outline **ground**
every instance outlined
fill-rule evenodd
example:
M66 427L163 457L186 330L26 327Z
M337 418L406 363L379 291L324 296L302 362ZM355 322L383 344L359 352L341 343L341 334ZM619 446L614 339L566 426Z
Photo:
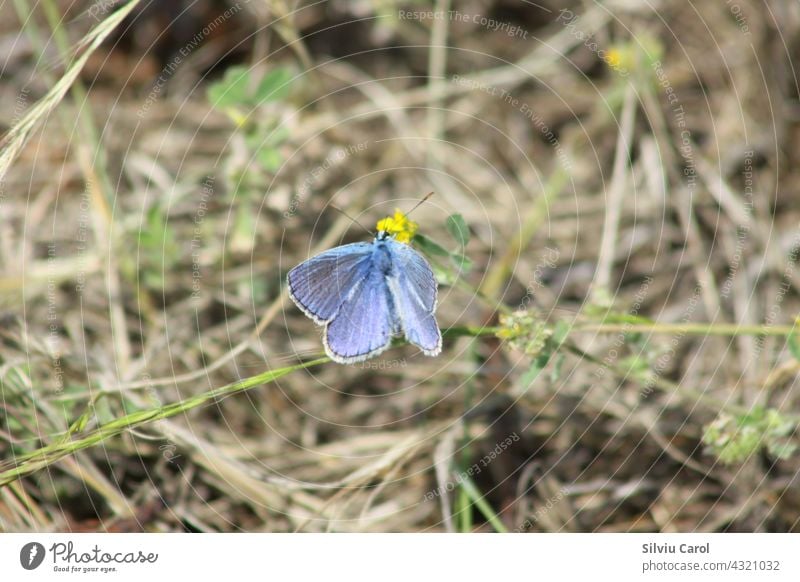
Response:
M795 68L800 7L791 1L533 2L511 0L302 2L257 1L7 3L0 27L0 120L5 133L0 162L0 525L4 531L799 531L796 442L800 345L793 328L798 309L798 80ZM439 280L438 322L445 331L443 354L433 359L400 342L377 358L347 366L321 361L321 330L287 299L286 271L313 254L346 242L369 240L378 220L407 211L430 190L436 193L411 216L420 228L411 244L430 258Z

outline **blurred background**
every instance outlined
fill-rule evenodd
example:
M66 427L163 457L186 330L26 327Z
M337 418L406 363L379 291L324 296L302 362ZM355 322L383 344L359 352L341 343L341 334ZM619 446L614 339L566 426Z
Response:
M800 4L787 0L677 1L371 0L40 1L0 1L0 379L0 529L7 531L517 531L522 532L799 531L798 436L800 349L794 330L798 301L798 55ZM438 321L451 331L437 359L402 345L362 364L303 367L223 398L212 389L316 358L322 353L320 331L285 297L285 273L313 254L346 242L367 240L378 219L410 208L430 190L437 194L413 213L420 232L413 244L430 258L440 284Z

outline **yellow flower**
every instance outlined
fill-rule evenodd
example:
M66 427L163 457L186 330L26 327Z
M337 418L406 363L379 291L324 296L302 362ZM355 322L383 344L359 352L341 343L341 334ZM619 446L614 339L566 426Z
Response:
M401 210L397 209L393 216L384 218L378 221L376 226L376 230L385 232L393 236L399 242L408 244L418 230L418 224L408 219L406 215Z
M606 57L606 62L609 67L615 69L619 68L622 64L623 60L623 52L618 48L612 48L607 52Z

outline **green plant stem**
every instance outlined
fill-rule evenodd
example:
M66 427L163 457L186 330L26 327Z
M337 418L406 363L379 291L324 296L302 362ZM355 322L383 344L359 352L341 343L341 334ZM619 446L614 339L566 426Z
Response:
M155 408L135 412L114 420L82 434L68 433L53 435L54 443L14 458L12 462L0 463L0 487L8 484L48 466L65 457L119 435L131 428L175 416L210 403L218 399L245 391L256 386L268 383L292 372L329 362L329 358L323 357L301 364L267 371L178 402ZM795 333L795 328L788 326L749 326L694 324L663 325L659 324L611 325L594 324L582 327L578 323L572 331L592 331L600 333L647 331L658 333L683 333L701 335L734 335L746 333L752 335L787 335ZM494 336L501 328L493 327L459 326L443 330L443 337L450 338L464 336L479 337ZM502 525L475 488L465 483L467 493L477 507L498 531L506 531ZM714 406L720 405L707 395L694 391L688 393L682 388L684 394ZM598 364L599 360L569 343L566 347L576 355ZM675 384L656 378L653 383L664 391L678 391ZM78 419L82 422L73 423L73 427L86 425L86 419ZM623 370L614 368L618 375L628 375Z
M243 392L253 387L271 382L283 376L295 371L330 362L329 357L322 357L302 364L271 370L209 391L175 403L135 412L114 420L82 434L75 434L76 428L86 426L90 417L82 417L71 424L74 431L53 435L53 443L25 454L15 456L13 461L0 463L0 487L32 473L78 451L99 444L132 428L175 416L210 403L220 398ZM485 328L464 326L445 329L443 335L449 338L464 336L478 337L492 335L496 332L496 328Z
M476 337L494 336L502 328L493 326L485 326L481 327L475 326L455 326L442 330L443 337L448 339L456 337L461 337L465 336Z
M4 486L51 464L67 456L100 443L111 437L119 435L127 430L141 425L176 416L212 402L218 399L245 391L256 386L268 383L292 372L329 362L329 358L324 357L297 365L268 371L174 403L150 409L135 412L109 422L81 435L55 435L55 443L25 454L15 457L11 463L7 462L0 464L0 487ZM12 468L4 468L13 463Z
M573 331L605 333L641 333L710 336L780 336L787 337L799 332L796 326L741 325L733 324L715 324L703 323L681 324L666 324L655 322L651 323L623 324L582 323L576 324Z
M465 476L461 482L461 488L467 495L496 531L500 533L508 533L508 530L499 517L493 510L481 493L470 478Z
M587 332L604 334L623 333L640 333L664 335L715 336L727 337L742 336L757 336L788 337L800 332L797 326L738 325L734 324L710 324L706 323L688 324L665 324L659 323L617 324L587 323L577 322L571 325L570 333ZM498 326L459 326L443 330L444 337L466 336L479 337L494 335L503 328Z
M458 529L461 533L471 533L473 525L472 520L472 503L468 493L463 487L459 487L457 498L457 508L456 513L459 519L458 520L459 524Z

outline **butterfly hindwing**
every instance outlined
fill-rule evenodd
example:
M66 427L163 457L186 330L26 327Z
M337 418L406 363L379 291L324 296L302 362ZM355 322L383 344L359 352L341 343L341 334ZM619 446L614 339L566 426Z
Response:
M325 343L326 353L335 361L341 363L351 363L365 360L382 352L391 344L395 321L394 308L385 276L374 265L358 287L342 305L335 317L325 327Z
M408 341L421 349L426 355L433 356L440 354L442 344L442 336L434 315L437 301L437 286L434 274L424 257L407 245L389 239L394 266L391 274L386 278L401 326Z
M292 269L287 277L290 296L302 311L318 324L323 324L333 319L342 305L367 276L370 270L373 247L371 243L362 242L345 245L329 250L309 259Z

